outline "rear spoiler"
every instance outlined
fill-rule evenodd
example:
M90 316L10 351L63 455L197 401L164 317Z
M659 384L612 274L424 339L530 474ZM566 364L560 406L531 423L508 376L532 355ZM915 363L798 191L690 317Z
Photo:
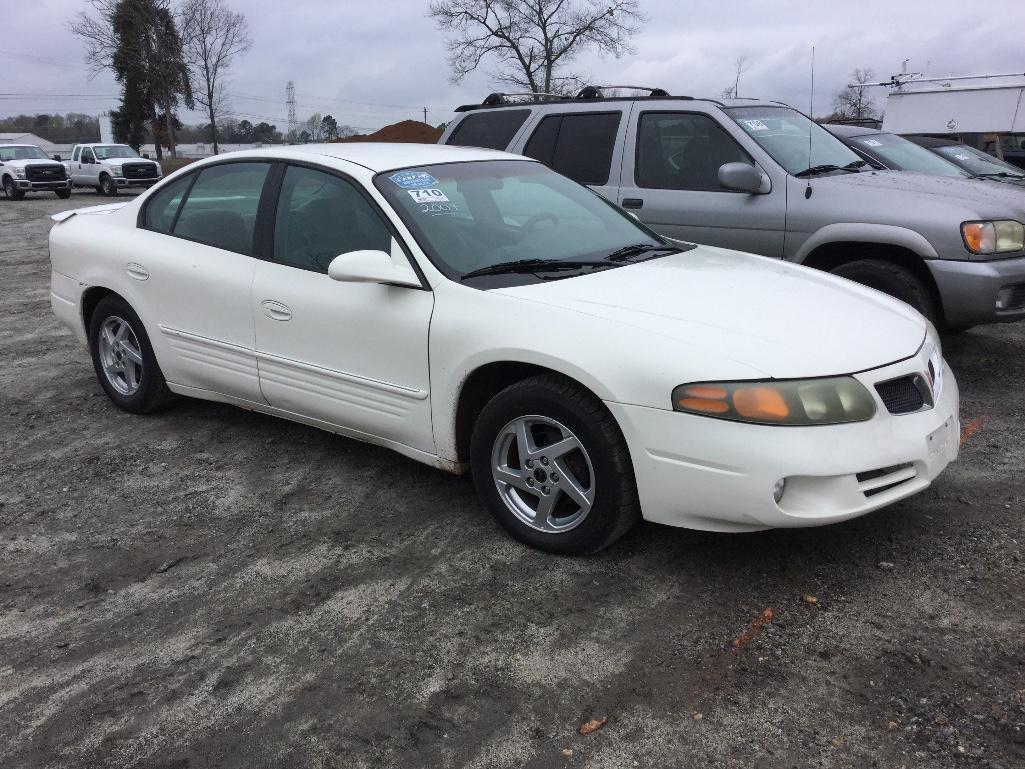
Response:
M60 212L49 217L54 221L59 224L77 215L107 214L118 210L127 205L127 202L122 202L81 208Z

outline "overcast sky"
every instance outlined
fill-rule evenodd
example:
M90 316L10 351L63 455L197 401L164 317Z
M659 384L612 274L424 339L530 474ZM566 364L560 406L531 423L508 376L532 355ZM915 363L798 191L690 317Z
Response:
M832 0L694 0L641 0L649 20L633 41L637 52L615 61L584 52L573 68L593 75L594 82L660 86L675 94L717 96L733 79L733 61L747 55L751 69L742 76L739 95L782 100L808 111L811 46L816 46L815 86L816 114L827 112L833 95L854 67L870 67L881 80L900 70L901 61L909 57L911 69L935 75L1025 72L1021 3L1001 0L980 5L949 0L865 0L843 3ZM227 0L248 17L254 47L229 70L230 107L237 116L287 127L285 90L288 79L295 81L300 121L314 112L333 115L339 123L369 130L405 118L423 119L421 108L427 105L429 123L448 121L456 104L481 101L494 88L485 69L452 86L445 61L444 37L426 16L427 0ZM0 116L25 113L77 111L98 114L117 105L118 87L108 72L89 80L79 41L70 30L70 19L87 6L85 0L22 0L4 3L4 45L0 50ZM185 123L199 122L199 115L184 113Z

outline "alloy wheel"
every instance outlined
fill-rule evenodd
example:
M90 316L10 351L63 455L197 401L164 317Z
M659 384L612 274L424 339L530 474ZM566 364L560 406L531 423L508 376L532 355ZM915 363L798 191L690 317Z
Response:
M136 393L141 385L144 363L138 338L128 322L118 316L112 316L105 319L101 326L98 339L98 348L101 365L108 382L122 395L130 396Z

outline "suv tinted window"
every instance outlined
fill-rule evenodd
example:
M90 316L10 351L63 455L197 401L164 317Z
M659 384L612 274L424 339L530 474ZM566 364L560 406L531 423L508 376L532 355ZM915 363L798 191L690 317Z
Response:
M282 186L277 211L275 231L274 260L292 266L326 273L329 264L337 255L358 250L377 250L391 252L391 233L372 206L351 183L330 174L308 168L292 166L287 169Z
M213 166L203 169L186 198L174 229L175 235L226 250L248 255L253 253L253 236L257 211L263 187L270 165L262 162L240 162Z
M753 165L752 160L719 123L709 116L690 113L645 113L640 116L637 144L636 182L639 187L684 190L725 190L719 183L718 170L724 163L741 162Z
M171 229L182 198L193 178L192 174L181 178L163 187L152 196L146 203L144 220L146 228L163 233L169 233Z
M603 185L608 183L612 158L622 112L607 113L584 113L548 116L543 119L526 145L524 154L548 165L557 171L582 184Z
M518 110L497 110L470 114L460 121L446 142L450 145L470 146L501 150L505 150L518 130L530 114L530 110L522 109Z

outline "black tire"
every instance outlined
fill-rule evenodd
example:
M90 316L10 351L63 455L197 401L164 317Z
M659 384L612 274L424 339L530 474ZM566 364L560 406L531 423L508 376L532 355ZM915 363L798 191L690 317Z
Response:
M895 263L881 259L870 258L847 263L835 268L832 273L875 289L894 297L910 305L938 327L943 324L935 301L928 287L911 271Z
M66 189L64 190L57 190L55 191L58 198L63 199L69 199L71 196L71 189Z
M99 188L102 194L107 197L115 197L118 193L118 188L112 177L107 174L101 174L99 178L100 183Z
M99 185L95 185L94 188L97 194L100 195L104 195L103 190Z
M148 413L164 408L175 400L174 394L169 390L153 352L151 344L142 322L128 303L118 295L109 295L100 300L91 317L89 327L89 345L96 376L107 395L117 406L126 411L139 414ZM143 364L136 391L128 394L119 391L106 372L101 357L99 336L107 319L119 319L128 324L137 341Z
M3 187L6 197L11 200L17 201L23 199L25 195L24 191L17 188L14 183L13 179L9 176L5 176L3 180Z
M516 539L535 548L552 552L577 555L596 552L610 545L626 533L640 519L640 508L630 454L618 425L608 409L595 396L569 380L555 375L542 375L525 379L502 390L485 405L474 426L470 449L471 470L478 493L498 522ZM576 459L577 466L589 459L593 477L588 472L587 486L593 493L593 501L588 512L574 528L557 532L537 530L520 519L504 501L492 471L493 459L506 428L517 419L529 416L552 420L567 428L585 449ZM562 492L555 492L553 498L563 505ZM519 471L527 474L538 471L525 470L521 461ZM555 468L554 460L547 469Z

